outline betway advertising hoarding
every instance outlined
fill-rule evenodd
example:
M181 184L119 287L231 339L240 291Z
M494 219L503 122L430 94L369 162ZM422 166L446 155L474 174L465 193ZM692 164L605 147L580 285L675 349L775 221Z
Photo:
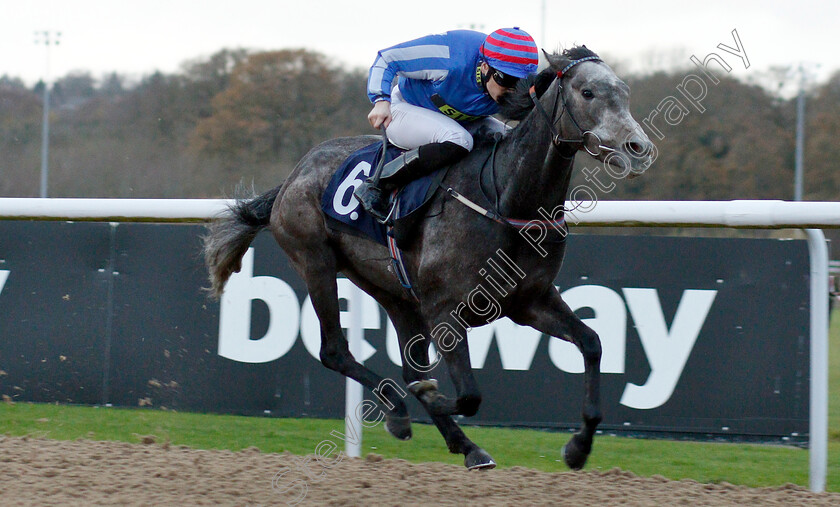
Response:
M320 329L305 287L269 234L260 234L220 302L208 300L201 288L207 285L200 249L201 225L0 222L0 394L21 401L147 406L180 410L280 416L344 417L344 378L319 364ZM809 342L808 255L805 241L571 235L565 263L556 284L566 301L602 337L602 378L603 430L654 432L775 439L803 439L808 430ZM484 399L478 414L464 423L563 428L578 427L583 399L582 358L574 346L503 319L469 332L470 355ZM350 311L363 311L364 340L361 359L373 370L402 384L396 334L382 307L343 278L338 280L343 324L350 322ZM447 394L454 394L443 362L432 373ZM411 414L419 420L428 420L419 404L409 399Z

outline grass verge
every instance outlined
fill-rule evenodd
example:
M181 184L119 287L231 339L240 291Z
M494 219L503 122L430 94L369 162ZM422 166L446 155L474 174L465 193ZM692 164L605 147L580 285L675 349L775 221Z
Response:
M343 433L343 420L287 419L169 412L149 409L124 409L17 403L0 405L0 434L67 440L82 439L137 442L152 434L158 442L204 449L240 449L256 447L265 452L313 453L316 446L324 440L331 440L343 448L343 441L330 433L334 430ZM635 439L601 435L596 440L594 452L586 468L606 470L617 467L645 476L660 475L673 479L691 479L701 482L723 482L752 486L778 486L789 482L808 487L808 451L796 448L763 445L683 442ZM471 427L465 429L471 438L491 452L501 468L519 466L555 472L568 470L561 461L560 448L570 438L568 434L533 430ZM462 457L448 454L440 435L432 425L414 424L414 439L408 442L398 441L386 434L382 427L366 429L363 438L363 455L372 452L390 458L401 458L415 463L433 461L462 464ZM830 443L828 491L840 492L840 443L835 440Z

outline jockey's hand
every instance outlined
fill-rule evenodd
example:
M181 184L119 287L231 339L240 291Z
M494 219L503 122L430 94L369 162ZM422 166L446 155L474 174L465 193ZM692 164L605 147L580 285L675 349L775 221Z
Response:
M374 107L368 115L369 123L377 130L382 124L387 128L390 124L392 119L390 107L390 102L386 100L380 100L374 104Z

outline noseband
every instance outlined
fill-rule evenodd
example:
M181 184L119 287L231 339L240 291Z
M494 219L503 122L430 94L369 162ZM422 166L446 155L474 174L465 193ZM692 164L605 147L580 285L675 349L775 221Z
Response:
M568 71L576 65L585 61L603 62L597 55L583 58L574 60L561 70L557 72L557 96L554 102L554 109L550 117L536 95L535 85L531 87L529 92L535 107L541 114L548 124L554 146L559 148L565 144L580 143L591 156L596 157L601 154L602 150L613 152L617 150L603 144L599 136L590 130L583 130L567 104L562 81ZM563 116L566 112L574 125L581 134L581 139L564 139L555 126L561 121ZM592 136L597 140L598 151L592 152L586 142L587 135ZM557 116L558 105L562 102L563 106L559 116Z

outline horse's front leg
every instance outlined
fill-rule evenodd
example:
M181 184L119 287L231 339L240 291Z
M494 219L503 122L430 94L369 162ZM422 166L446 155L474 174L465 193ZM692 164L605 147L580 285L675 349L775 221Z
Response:
M562 452L564 460L569 467L576 470L583 468L590 453L594 434L603 417L600 408L600 362L602 353L600 340L597 333L583 323L562 299L558 291L552 287L545 295L535 302L527 309L519 314L509 317L520 325L528 325L546 334L566 340L576 345L583 355L585 368L585 397L583 409L583 427L563 448Z
M456 399L448 398L438 390L438 385L436 380L431 379L412 382L408 386L412 393L422 402L431 414L444 416L457 415L472 416L476 414L482 400L480 392L472 370L465 328L451 324L442 318L431 332L431 338L439 352L432 364L437 365L442 358L446 364L452 381L456 391Z
M412 309L392 309L389 313L398 335L403 366L403 377L410 390L421 402L445 440L450 452L456 454L463 454L465 458L465 466L471 470L496 467L496 463L489 454L469 439L455 422L450 415L439 415L432 410L429 400L440 401L443 397L437 390L437 381L428 376L440 360L439 355L434 362L430 362L429 353L431 332L422 317ZM393 428L403 421L392 418L388 421L391 426L389 430L392 434L406 434L410 435L410 431L395 432ZM457 401L451 400L445 404L453 409L457 406ZM438 406L433 408L442 409Z

